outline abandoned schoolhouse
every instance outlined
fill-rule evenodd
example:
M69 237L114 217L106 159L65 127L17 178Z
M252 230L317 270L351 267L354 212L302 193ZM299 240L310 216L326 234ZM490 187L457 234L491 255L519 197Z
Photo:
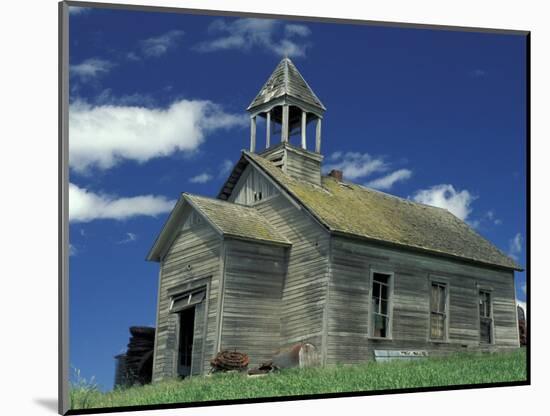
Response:
M300 342L311 343L317 349L321 365L370 361L378 351L425 351L433 355L451 351L512 349L519 347L514 280L514 271L522 268L448 210L417 203L349 182L339 170L322 175L322 123L326 109L290 59L284 57L247 109L250 115L250 150L243 152L216 198L183 193L169 216L146 259L160 263L158 291L157 329L154 347L153 382L168 377L206 374L213 355L222 350L243 351L254 365L270 359L275 350ZM259 118L265 119L265 131L256 128ZM307 137L308 125L315 138Z

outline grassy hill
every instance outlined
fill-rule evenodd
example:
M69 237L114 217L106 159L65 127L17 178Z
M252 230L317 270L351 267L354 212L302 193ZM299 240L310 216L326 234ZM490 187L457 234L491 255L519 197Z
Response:
M451 356L421 360L384 363L369 362L361 365L286 370L260 377L248 377L243 374L217 374L205 377L195 377L183 380L175 379L149 385L120 389L105 393L101 392L91 384L81 383L73 386L71 390L72 409L78 409L160 404L284 396L394 389L521 381L526 380L526 360L525 349L509 353L489 354L462 353Z

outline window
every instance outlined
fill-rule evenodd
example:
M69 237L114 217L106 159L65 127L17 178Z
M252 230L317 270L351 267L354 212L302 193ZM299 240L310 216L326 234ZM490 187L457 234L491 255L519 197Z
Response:
M448 307L447 306L447 284L436 282L431 282L430 303L430 339L442 341L446 339L447 329L447 323L448 319L447 314Z
M374 272L372 276L371 305L371 336L375 337L386 338L390 336L391 323L390 304L390 285L392 275Z
M490 344L492 341L492 317L491 296L490 292L485 290L479 290L479 305L480 327L480 342Z
M204 300L207 291L203 289L199 291L186 293L172 298L170 309L170 312L181 312L182 310L190 308L200 303Z

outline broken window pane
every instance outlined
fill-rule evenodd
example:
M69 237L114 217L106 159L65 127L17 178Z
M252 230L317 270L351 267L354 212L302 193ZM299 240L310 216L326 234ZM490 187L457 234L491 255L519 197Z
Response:
M445 321L445 316L440 314L436 314L434 313L431 317L431 338L434 339L444 339L445 327L444 323Z
M383 316L379 314L375 314L374 325L374 336L379 337L386 337L387 327L387 317Z
M446 291L448 287L444 284L433 282L431 286L431 291L430 308L431 312L430 317L430 338L437 340L444 340L446 336L446 327L447 295Z
M373 327L372 331L372 335L376 337L387 337L389 332L389 298L390 294L389 289L389 283L390 275L388 275L377 273L373 273L373 280L371 297L372 311L372 323Z

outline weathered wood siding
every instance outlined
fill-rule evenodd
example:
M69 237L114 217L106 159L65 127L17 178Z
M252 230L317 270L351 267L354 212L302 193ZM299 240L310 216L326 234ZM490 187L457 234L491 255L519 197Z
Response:
M435 353L458 350L515 348L519 346L513 277L513 272L482 267L422 254L377 246L364 241L335 237L331 244L331 276L329 288L327 363L345 362L350 363L363 361L373 356L374 349L423 349ZM394 273L392 340L368 339L370 274L371 268ZM448 338L446 342L433 342L429 340L429 299L430 279L446 281L449 289ZM478 295L479 287L490 288L492 295L494 344L487 346L480 345L479 328L479 304Z
M256 170L250 166L248 166L243 173L243 174L236 186L229 200L231 202L247 205L252 205L258 202L261 194L261 200L267 199L279 193L279 192L265 177Z
M236 350L245 352L249 355L251 367L270 359L280 343L280 320L282 289L286 271L286 249L276 246L226 239L225 244L225 271L222 307L223 314L222 321L222 335L220 349Z
M282 194L257 205L257 209L284 235L291 241L292 245L288 254L288 267L283 291L281 317L281 346L285 346L301 341L306 341L311 343L321 350L323 339L323 322L328 276L328 262L329 242L328 233L306 213L289 202Z
M284 168L286 173L290 176L308 181L320 185L321 183L321 161L318 155L314 154L302 149L297 149L287 148L286 151Z
M178 332L179 319L178 314L169 312L171 297L179 292L184 292L197 287L208 286L206 299L196 308L194 340L192 363L192 374L200 373L209 367L208 361L215 353L217 311L219 286L221 237L206 223L200 223L180 232L165 255L161 264L157 332L155 346L155 361L153 367L153 382L168 377L177 376Z

